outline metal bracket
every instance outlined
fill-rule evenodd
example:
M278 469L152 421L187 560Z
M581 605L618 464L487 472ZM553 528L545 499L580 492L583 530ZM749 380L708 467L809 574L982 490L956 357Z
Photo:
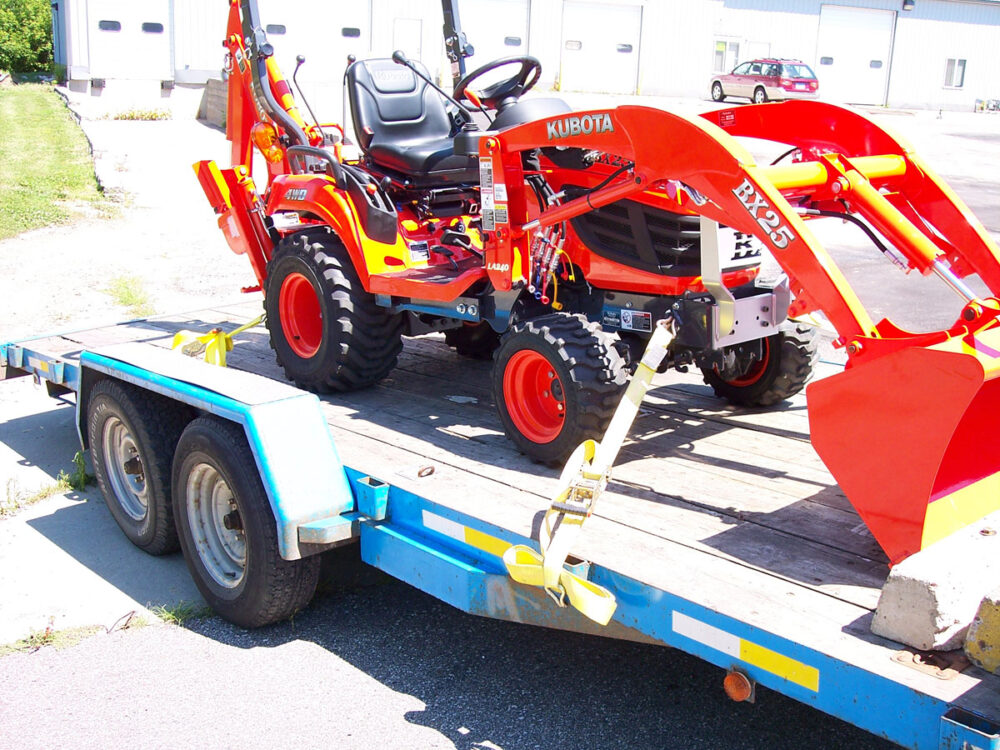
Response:
M700 250L702 283L715 300L716 309L713 339L720 339L732 333L736 320L736 300L732 293L722 282L722 260L721 260L718 223L706 217L700 216L700 229L701 245Z

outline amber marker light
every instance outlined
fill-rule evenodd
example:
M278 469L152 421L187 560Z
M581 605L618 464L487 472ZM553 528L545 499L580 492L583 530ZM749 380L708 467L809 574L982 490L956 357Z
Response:
M724 679L723 685L726 695L735 702L753 702L754 696L754 687L753 683L747 675L740 671L734 669L729 671Z
M258 122L251 128L251 137L254 143L268 162L277 163L283 159L283 151L279 145L277 129L269 123Z

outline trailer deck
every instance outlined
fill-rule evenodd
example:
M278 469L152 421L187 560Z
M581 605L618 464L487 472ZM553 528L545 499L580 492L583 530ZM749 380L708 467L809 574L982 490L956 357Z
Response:
M571 609L560 609L540 590L511 583L499 558L506 546L534 539L560 473L520 456L502 435L488 388L490 363L457 356L438 335L407 339L397 369L376 388L322 398L322 407L343 462L351 475L371 475L391 485L389 520L361 532L364 559L456 606L481 615L674 646L725 668L740 667L756 681L908 747L1000 747L995 721L1000 720L1000 680L956 657L929 664L897 644L870 634L869 625L888 571L886 558L810 446L804 394L770 411L733 409L714 397L697 373L658 375L617 461L613 479L573 551L589 564L590 579L615 590L619 608L610 626L602 628ZM242 304L33 340L25 346L73 361L84 351L132 341L168 348L175 330L233 329L259 314L258 300ZM242 333L229 357L230 366L283 381L263 327ZM819 375L835 372L836 365L822 364Z

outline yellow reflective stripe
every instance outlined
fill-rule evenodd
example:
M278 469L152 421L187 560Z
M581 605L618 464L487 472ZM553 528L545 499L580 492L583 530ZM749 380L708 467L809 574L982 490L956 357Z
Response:
M741 638L740 653L740 658L747 663L758 667L815 692L819 690L819 673L818 669Z
M1000 493L1000 474L992 474L929 503L924 520L921 543L921 549L949 536L954 532L982 518L997 509L997 498Z
M710 625L675 610L672 614L672 629L677 633L727 655L741 660L815 692L819 690L819 670L816 668Z
M512 546L503 540L469 527L465 527L465 540L467 544L497 557L502 558L507 549Z
M494 556L502 558L507 549L511 546L508 542L441 516L425 510L422 514L423 526Z

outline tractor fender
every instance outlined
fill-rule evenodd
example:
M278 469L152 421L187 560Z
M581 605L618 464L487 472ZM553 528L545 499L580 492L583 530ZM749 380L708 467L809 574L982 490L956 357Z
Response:
M267 207L267 215L284 212L310 213L330 227L344 244L365 290L370 292L370 276L401 269L407 264L408 247L402 236L397 232L393 243L382 242L366 234L361 216L355 202L346 190L338 189L331 180L319 175L288 175L274 179Z

